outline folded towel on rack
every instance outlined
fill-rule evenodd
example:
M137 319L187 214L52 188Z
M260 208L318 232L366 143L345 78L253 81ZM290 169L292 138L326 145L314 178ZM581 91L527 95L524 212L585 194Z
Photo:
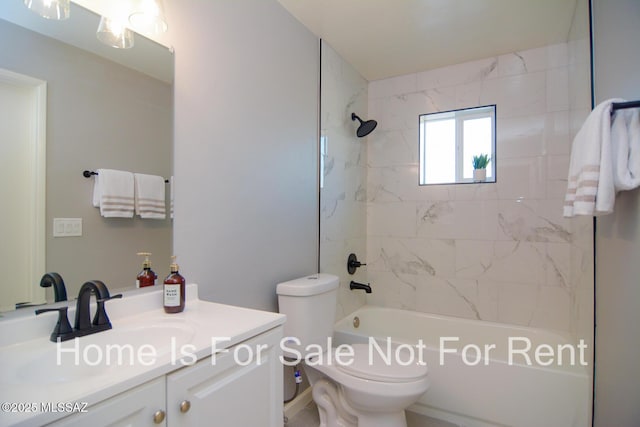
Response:
M164 178L160 176L134 173L135 185L135 210L137 215L144 219L166 219L166 214L165 194L166 188Z
M615 199L615 191L613 175L611 136L611 103L625 101L620 99L610 99L596 106L590 114L574 139L572 146L568 178L568 185L564 205L564 217L570 217L577 215L599 215L612 213Z
M623 190L630 190L640 186L640 111L637 109L624 109L614 112L611 137L612 150L614 154L613 163L613 171L614 185L616 192Z
M169 186L170 184L170 218L173 219L174 217L174 176L171 176Z
M134 178L131 172L107 169L98 169L94 179L93 206L100 208L100 214L104 217L115 217L132 218L134 210Z

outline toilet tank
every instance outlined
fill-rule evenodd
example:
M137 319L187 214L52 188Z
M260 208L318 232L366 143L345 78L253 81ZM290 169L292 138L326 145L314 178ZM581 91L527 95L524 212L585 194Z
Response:
M339 277L328 274L317 274L281 283L277 285L279 312L288 316L284 325L284 333L283 352L285 357L296 359L305 357L309 351L318 353L318 344L323 349L328 350L328 337L332 337L337 301L337 290L339 283ZM290 338L296 338L300 340L299 344ZM311 344L317 345L309 348Z

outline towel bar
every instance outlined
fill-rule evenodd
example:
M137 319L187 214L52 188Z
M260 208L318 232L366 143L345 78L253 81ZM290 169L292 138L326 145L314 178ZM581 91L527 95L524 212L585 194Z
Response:
M636 100L636 101L623 102L617 103L612 103L611 109L612 113L620 109L636 108L640 108L640 100Z
M94 171L84 170L82 174L85 178L90 178L91 176L98 175L98 173ZM169 180L165 179L164 181L165 183L169 183Z

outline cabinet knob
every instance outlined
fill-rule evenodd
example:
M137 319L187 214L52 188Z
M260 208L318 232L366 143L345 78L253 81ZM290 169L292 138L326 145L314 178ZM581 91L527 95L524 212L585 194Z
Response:
M154 413L154 415L153 420L155 424L160 424L164 421L165 417L165 412L161 410L159 410Z
M180 403L180 411L183 413L189 412L191 405L190 401L186 400L185 400Z

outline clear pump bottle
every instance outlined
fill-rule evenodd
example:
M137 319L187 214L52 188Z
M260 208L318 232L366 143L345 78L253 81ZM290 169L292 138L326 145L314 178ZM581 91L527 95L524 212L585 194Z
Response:
M157 274L151 270L151 264L149 259L150 253L144 252L140 252L136 254L140 256L145 256L145 259L143 263L143 270L137 275L136 282L136 287L139 288L153 286L156 284Z
M178 313L183 311L185 307L185 279L179 273L179 267L175 261L176 257L172 255L172 262L170 267L171 273L164 279L164 311L167 313Z

